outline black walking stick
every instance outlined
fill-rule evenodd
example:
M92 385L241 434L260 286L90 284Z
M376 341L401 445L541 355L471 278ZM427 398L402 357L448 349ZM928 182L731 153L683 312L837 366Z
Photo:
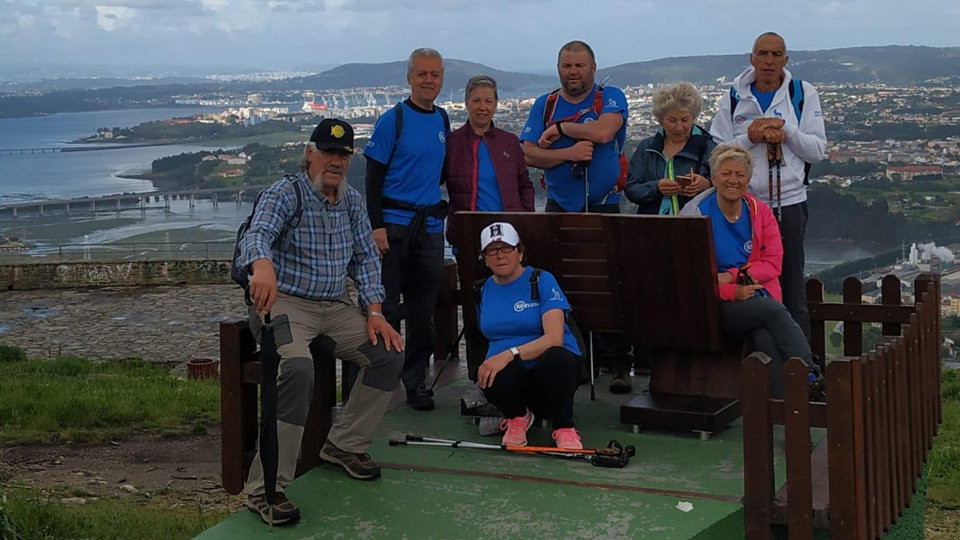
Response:
M260 337L260 359L262 376L261 389L261 421L259 439L261 464L263 471L265 497L271 511L275 500L278 460L277 419L277 379L279 359L270 313L265 315Z
M442 372L449 362L458 352L460 340L464 337L465 329L465 325L460 331L451 346L446 356L440 365L436 373L433 381L429 388L432 393L438 381Z

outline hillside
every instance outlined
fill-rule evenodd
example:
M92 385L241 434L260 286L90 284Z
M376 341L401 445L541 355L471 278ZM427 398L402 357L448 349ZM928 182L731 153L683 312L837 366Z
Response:
M790 51L788 68L795 76L817 83L852 83L881 82L893 85L914 84L933 79L946 78L957 78L960 73L960 48L942 48L911 46L885 46L881 47L862 47L815 51ZM658 83L683 80L698 83L711 83L723 79L729 81L749 64L748 53L737 55L697 56L664 58L651 61L622 64L599 70L600 76L612 75L612 81L621 86Z

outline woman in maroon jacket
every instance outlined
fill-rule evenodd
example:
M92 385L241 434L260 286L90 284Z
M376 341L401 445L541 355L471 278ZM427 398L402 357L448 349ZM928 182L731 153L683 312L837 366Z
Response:
M444 171L450 202L451 213L463 211L534 211L534 188L530 180L523 153L517 136L494 126L492 119L496 111L498 98L496 82L489 76L476 76L469 80L465 89L465 102L469 117L464 125L450 134L447 139ZM453 244L456 239L448 225L447 238Z
M534 188L531 182L518 136L494 126L492 120L496 111L498 97L495 79L487 76L475 76L468 81L465 88L465 102L469 117L467 123L447 136L444 174L450 201L451 215L458 211L534 211ZM465 334L468 351L468 377L476 382L479 363L469 360L478 358L472 351L482 346L482 337L476 334L477 322L473 310L464 310L464 324L468 330ZM463 256L475 257L474 253L457 250L454 219L447 219L447 238L454 247L459 262Z

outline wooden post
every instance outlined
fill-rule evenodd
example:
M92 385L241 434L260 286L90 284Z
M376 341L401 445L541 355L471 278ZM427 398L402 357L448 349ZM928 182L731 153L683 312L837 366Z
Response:
M813 540L813 513L810 425L809 394L807 380L809 366L799 358L790 358L784 366L784 421L786 434L787 498L787 525L790 540Z
M844 346L844 355L852 357L859 356L863 353L862 332L862 323L846 320L845 319L844 324L843 342ZM860 281L853 277L848 277L843 284L843 303L858 305L862 303L862 285Z
M866 532L863 454L863 442L861 428L863 420L861 396L860 358L841 357L834 360L827 366L827 378L830 395L827 402L828 456L830 471L829 491L830 495L829 517L831 538L837 539L866 540Z
M241 333L247 330L246 323L241 321L225 321L220 323L221 398L222 482L225 490L234 495L242 490L244 482L243 461L243 417L241 413L243 380L242 340Z
M861 358L860 364L861 368L862 394L853 394L853 400L862 400L863 421L861 425L854 428L861 429L863 434L863 454L865 506L866 520L866 533L868 538L876 538L880 525L878 495L879 474L877 459L877 438L879 434L879 430L875 423L877 417L876 410L876 398L874 359L875 354L871 354Z
M901 305L902 300L901 295L901 281L894 275L887 275L882 279L881 298L882 305ZM901 333L901 325L898 323L883 323L882 330L882 335L887 336L899 336Z
M771 538L770 525L771 521L770 508L774 495L773 454L772 428L768 415L768 402L770 395L772 366L769 357L762 353L753 353L744 360L741 373L742 387L742 396L744 467L744 513L746 537L752 540L767 540Z
M821 371L825 371L826 356L825 349L825 321L821 320L811 320L811 347L812 351L819 359L819 363ZM808 306L824 303L824 292L823 283L818 279L811 279L806 282L806 290Z

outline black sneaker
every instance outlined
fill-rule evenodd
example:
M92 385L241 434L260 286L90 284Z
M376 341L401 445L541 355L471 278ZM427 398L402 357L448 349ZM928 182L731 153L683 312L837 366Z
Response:
M630 393L632 390L632 381L628 370L624 369L614 371L612 378L609 385L609 390L611 393L620 394Z
M300 511L294 504L287 499L284 493L278 491L274 498L274 504L271 505L267 503L265 494L248 496L246 503L247 508L253 512L259 514L264 523L271 525L283 525L296 522L300 517Z
M407 390L407 402L413 409L417 410L426 411L434 409L435 405L433 398L433 392L425 387L426 386L422 384L411 390Z
M336 446L328 439L323 446L319 453L321 458L325 461L344 468L348 475L356 479L363 480L372 480L380 477L380 466L366 453L353 453L342 450Z

